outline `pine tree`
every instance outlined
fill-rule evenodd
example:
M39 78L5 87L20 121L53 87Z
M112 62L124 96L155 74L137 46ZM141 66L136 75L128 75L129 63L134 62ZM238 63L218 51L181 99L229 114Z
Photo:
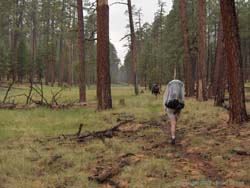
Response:
M197 98L199 101L203 101L207 100L207 78L206 71L207 73L206 58L206 0L198 0L197 3L197 22L198 28L197 26L198 38L198 54L197 73Z
M139 93L138 85L137 68L137 54L137 41L134 26L134 24L132 10L131 0L127 0L128 8L129 18L129 22L131 42L130 46L132 62L133 78L134 89L135 95L138 95Z
M243 76L242 63L241 50L239 33L238 28L238 24L236 12L235 1L233 0L221 0L220 3L221 12L223 29L225 41L225 45L227 64L228 72L227 70L228 78L229 90L230 116L229 123L241 123L247 120L248 118L246 111L245 102L245 96Z
M98 0L97 7L97 92L98 106L98 110L104 110L112 108L111 86L110 72L109 45L109 9L108 0Z
M78 19L78 38L79 56L79 101L81 102L85 102L86 100L86 92L85 71L85 59L84 42L84 28L83 15L83 11L82 0L77 0Z
M185 87L186 95L189 96L193 96L194 94L194 88L193 81L191 73L191 61L190 50L188 42L188 32L187 23L188 25L187 18L187 4L186 0L181 0L179 3L180 9L180 13L182 30L182 34L184 50L184 57L185 75L185 83L186 89Z

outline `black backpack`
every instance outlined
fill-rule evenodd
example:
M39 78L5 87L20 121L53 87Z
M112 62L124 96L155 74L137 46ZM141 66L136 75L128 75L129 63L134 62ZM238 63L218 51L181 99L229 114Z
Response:
M174 99L171 100L167 103L165 105L166 107L171 109L178 110L182 110L185 106L185 104L181 102L178 101L180 100Z

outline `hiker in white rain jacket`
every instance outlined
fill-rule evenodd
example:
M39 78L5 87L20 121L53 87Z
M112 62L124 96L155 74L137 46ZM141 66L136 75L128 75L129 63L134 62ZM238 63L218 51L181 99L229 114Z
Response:
M167 113L170 120L171 126L171 144L175 145L175 133L177 121L181 111L184 107L184 83L179 80L172 80L172 81L168 83L163 97L163 104L164 108Z

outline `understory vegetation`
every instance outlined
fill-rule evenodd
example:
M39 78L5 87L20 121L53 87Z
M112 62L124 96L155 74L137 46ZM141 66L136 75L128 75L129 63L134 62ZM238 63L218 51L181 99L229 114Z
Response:
M177 141L176 146L169 145L169 125L162 106L162 97L155 98L149 91L145 91L139 96L134 96L131 87L113 86L112 91L114 109L97 113L96 107L85 107L55 110L44 107L35 108L31 110L0 110L0 188L61 188L65 187L72 188L86 187L90 188L109 187L129 187L133 188L172 187L215 187L221 185L221 187L246 187L250 186L249 176L250 172L249 156L250 146L250 135L249 122L240 126L228 125L228 113L226 109L219 107L214 107L212 100L202 103L198 102L193 98L187 98L186 106L181 115L177 130ZM121 126L111 136L93 137L83 142L77 141L74 136L78 131L79 125L84 124L80 134L84 135L108 129L125 120L125 124ZM61 102L78 100L77 88L63 90L60 100ZM17 87L11 91L10 95L28 92L28 87L23 86ZM95 88L90 87L87 91L88 101L95 101ZM52 88L44 87L44 94L49 98ZM15 100L21 102L25 100L18 96ZM1 101L5 91L0 91ZM111 172L110 176L106 177L105 173ZM131 120L126 123L126 119ZM101 178L100 174L105 174Z

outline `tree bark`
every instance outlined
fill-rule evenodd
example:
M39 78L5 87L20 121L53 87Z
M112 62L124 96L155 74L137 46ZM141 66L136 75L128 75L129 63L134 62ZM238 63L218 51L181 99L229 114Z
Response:
M108 0L98 0L97 9L97 90L98 106L98 110L112 109L111 87L110 71L109 42L109 11Z
M206 101L207 99L207 79L206 72L207 74L206 65L206 0L198 0L197 3L197 18L198 26L197 24L198 34L198 53L197 72L197 99L200 101Z
M82 0L77 0L78 21L78 37L79 55L79 92L79 101L81 102L85 102L86 100L86 89L85 72L85 57L84 40L84 28L83 15L83 11Z
M52 16L51 25L51 43L52 43L51 47L51 51L50 66L51 67L50 70L50 76L51 80L49 81L52 83L50 83L52 87L54 86L55 82L55 73L56 75L55 71L57 70L55 70L56 64L55 66L56 62L56 45L55 28L55 16L53 12ZM56 6L56 2L54 0L53 5L52 11L55 11Z
M62 87L63 86L64 78L65 61L64 46L64 24L65 8L65 0L62 0L61 19L60 17L60 37L59 41L60 39L59 54L60 68L59 75L58 86Z
M217 19L215 19L214 26L213 25L214 29L213 39L214 37L215 41L213 42L212 51L214 51L214 55L212 61L215 62L211 64L211 79L212 91L212 95L213 97L215 93L214 90L214 83L215 85L214 81L215 82L214 80L215 76L214 78L215 73L216 55L218 40L219 26ZM221 17L219 20L219 23L221 23Z
M219 29L217 43L216 55L216 59L214 75L214 83L213 92L215 97L214 100L214 105L217 106L223 106L225 98L225 91L227 82L226 71L226 64L225 47L224 42L223 30L221 22L219 24Z
M13 40L12 44L11 57L11 67L12 77L13 81L16 81L17 77L17 50L20 36L20 32L19 30L23 20L23 9L20 10L19 1L20 0L16 0L15 3L15 17L13 21L14 27L13 31L13 35L12 40ZM25 1L23 0L23 5Z
M50 52L49 48L50 32L50 2L47 0L48 1L44 1L43 4L42 10L44 19L43 24L42 24L44 28L43 27L44 37L44 44L43 48L45 49L45 53L43 58L43 62L45 66L45 85L48 85L50 80L50 74L51 70L50 63ZM40 76L38 77L42 78L42 74L40 71Z
M132 9L131 0L127 0L128 8L129 18L129 22L131 37L131 46L130 44L132 59L132 63L133 77L134 89L135 95L138 95L139 93L138 85L137 70L137 43L136 36L134 28L134 24L133 20Z
M244 83L243 78L242 61L240 43L240 38L238 28L238 24L235 5L235 0L220 0L220 6L222 18L222 22L224 34L226 55L227 60L228 72L227 70L229 85L229 102L230 108L229 123L235 123L239 124L247 120L248 118L246 111L245 102Z
M30 70L30 77L29 79L31 83L33 83L34 75L34 69L36 61L36 57L37 43L37 13L36 15L37 11L37 3L39 3L35 0L33 0L32 11L33 15L32 13L32 62Z
M188 42L188 36L187 17L187 4L186 0L183 0L179 2L180 9L181 25L184 50L184 57L185 75L185 84L186 96L193 96L194 94L194 85L191 73L191 61L190 50Z

